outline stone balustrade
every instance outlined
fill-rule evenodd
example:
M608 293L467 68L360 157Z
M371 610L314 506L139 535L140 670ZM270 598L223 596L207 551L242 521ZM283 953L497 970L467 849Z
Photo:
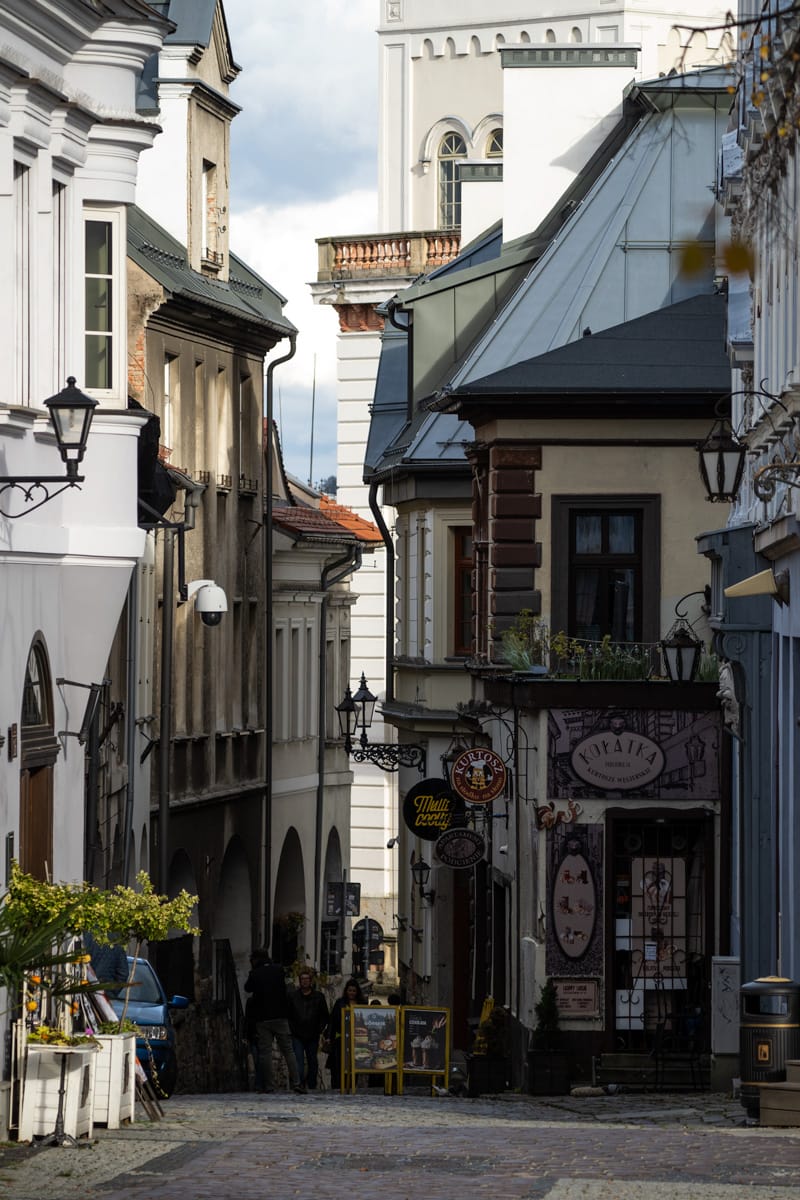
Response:
M460 233L456 231L431 231L423 232L324 238L318 239L318 281L352 280L367 276L417 276L449 262L458 255L460 247Z

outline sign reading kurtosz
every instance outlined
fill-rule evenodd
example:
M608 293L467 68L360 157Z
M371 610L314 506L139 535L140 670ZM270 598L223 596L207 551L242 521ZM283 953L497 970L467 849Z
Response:
M506 768L501 758L491 749L480 747L463 751L454 761L451 771L451 783L455 792L467 802L473 804L490 804L503 793L506 782Z
M640 788L658 778L665 766L664 752L658 744L645 735L624 728L620 730L607 729L595 732L577 743L571 752L571 765L576 774L584 781L598 788L608 790L631 790Z
M464 812L464 804L451 790L446 780L440 778L424 780L409 790L403 803L403 818L410 831L425 840L434 841L453 824L455 815Z
M440 862L444 865L454 869L463 869L471 867L483 859L485 851L485 841L482 835L475 830L464 828L453 828L443 833L436 842L435 853Z

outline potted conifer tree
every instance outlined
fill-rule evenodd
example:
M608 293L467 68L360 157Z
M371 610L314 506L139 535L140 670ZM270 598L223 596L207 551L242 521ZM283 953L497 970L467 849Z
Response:
M553 979L549 977L541 989L540 997L534 1008L537 1023L532 1033L528 1057L528 1092L534 1095L563 1095L568 1093L570 1085L567 1053L561 1048L561 1035L557 1002L557 993Z

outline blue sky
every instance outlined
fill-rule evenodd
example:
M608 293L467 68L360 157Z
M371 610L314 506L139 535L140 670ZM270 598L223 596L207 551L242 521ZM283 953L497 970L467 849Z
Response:
M376 226L377 59L377 0L347 0L346 5L314 0L291 6L254 0L223 0L234 54L243 71L231 88L231 98L243 108L232 125L231 247L287 298L286 314L299 329L296 358L275 370L276 406L287 470L305 480L309 473L312 381L316 364L316 409L313 468L314 481L336 472L335 383L337 318L331 309L313 307L307 284L317 276L316 236L373 232Z

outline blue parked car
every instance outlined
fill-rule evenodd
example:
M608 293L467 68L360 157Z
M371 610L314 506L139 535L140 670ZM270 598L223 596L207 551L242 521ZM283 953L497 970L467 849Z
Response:
M176 995L169 999L152 965L146 959L136 958L133 985L129 989L126 1017L137 1025L139 1032L137 1039L137 1057L154 1086L157 1097L169 1097L175 1089L178 1069L175 1045L175 1031L171 1020L170 1009L182 1009L188 1007L189 1001L185 996ZM116 1013L121 1016L125 1003L124 992L115 996L109 994L109 999ZM129 967L134 961L133 957L128 956Z

